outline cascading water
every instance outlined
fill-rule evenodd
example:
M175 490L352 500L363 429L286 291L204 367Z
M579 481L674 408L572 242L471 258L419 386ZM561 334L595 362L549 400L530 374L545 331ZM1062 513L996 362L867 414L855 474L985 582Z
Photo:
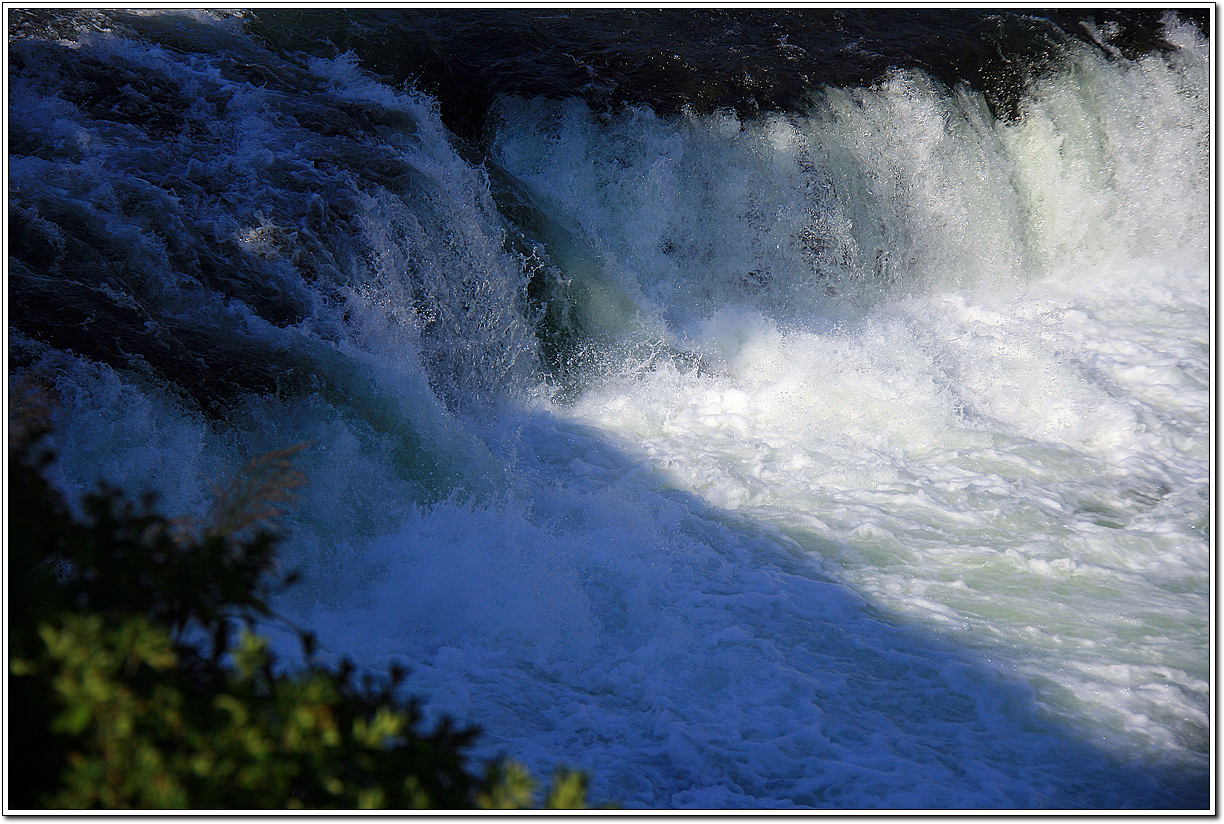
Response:
M481 725L483 754L507 752L541 775L562 763L589 771L593 800L640 808L1203 808L1209 804L1210 585L1209 45L1196 24L1166 16L1162 48L1122 57L1106 23L1066 42L1010 105L914 65L894 66L868 84L809 82L800 101L778 111L597 105L577 94L497 94L481 138L453 133L434 98L371 77L354 57L288 57L243 31L251 19L186 11L30 16L10 39L9 371L55 387L54 482L74 494L100 479L157 492L170 514L201 513L213 486L252 454L311 440L299 463L309 479L282 553L306 575L277 608L368 668L403 661L429 709Z

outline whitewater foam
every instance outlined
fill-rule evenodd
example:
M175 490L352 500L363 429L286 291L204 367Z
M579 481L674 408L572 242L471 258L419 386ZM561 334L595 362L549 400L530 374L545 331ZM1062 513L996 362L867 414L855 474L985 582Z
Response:
M142 277L171 319L205 318L286 385L234 390L223 415L207 416L139 369L126 375L60 352L33 358L61 391L55 482L74 493L102 474L131 488L161 488L170 514L200 512L213 482L261 451L312 440L300 459L311 482L287 525L284 559L306 575L277 607L318 634L324 650L376 668L395 658L411 665L408 690L428 695L427 709L480 724L482 755L507 752L543 776L560 762L591 772L591 797L631 807L1058 808L1195 806L1207 799L1209 660L1208 47L1191 26L1170 22L1175 52L1123 63L1076 47L1068 67L1036 81L1016 121L995 121L979 94L899 70L874 87L813 92L806 111L743 120L728 112L660 116L643 107L599 116L577 101L502 100L487 169L459 154L429 98L371 81L346 57L289 69L256 50L240 70L213 51L191 57L98 32L82 47L179 84L198 128L196 155L25 90L11 104L55 151L9 162L19 193L95 214L132 247L132 279L107 287L143 301ZM555 276L548 299L571 301L584 360L563 392L541 363L525 248ZM163 279L203 225L258 275L240 287ZM513 227L493 200L499 176L522 192L533 226ZM169 26L188 40L212 24L198 15ZM323 100L336 111L333 135L316 126ZM263 301L265 277L293 299ZM278 650L292 661L295 639L277 635Z

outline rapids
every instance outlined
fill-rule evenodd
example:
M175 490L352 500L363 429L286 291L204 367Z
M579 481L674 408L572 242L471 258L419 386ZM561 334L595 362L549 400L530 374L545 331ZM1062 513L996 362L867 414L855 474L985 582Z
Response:
M1210 45L1197 24L1166 15L1161 47L1123 54L1108 20L1054 41L1056 56L1027 73L1013 101L902 60L861 83L809 81L777 107L602 105L573 79L573 94L494 88L481 126L459 135L434 94L371 73L357 53L305 55L251 35L261 11L239 15L185 11L27 15L9 40L9 380L33 375L56 390L54 483L73 495L101 480L156 492L171 515L204 512L213 487L254 454L308 440L299 464L311 481L284 522L283 558L305 574L277 610L317 634L325 650L375 669L400 660L429 710L482 726L481 754L507 753L545 777L559 763L589 772L591 800L633 808L1200 809L1209 805L1211 647ZM267 627L290 666L294 639Z

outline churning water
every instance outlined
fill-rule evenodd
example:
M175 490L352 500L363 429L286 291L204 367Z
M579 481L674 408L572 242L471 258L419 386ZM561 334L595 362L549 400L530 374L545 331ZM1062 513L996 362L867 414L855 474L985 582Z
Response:
M606 105L608 60L576 71L571 90L494 89L477 130L447 126L447 99L369 73L356 55L294 55L248 33L258 15L68 12L22 18L9 37L9 371L53 383L58 395L55 482L76 494L100 479L157 492L171 514L203 512L212 487L252 455L309 439L299 464L309 477L282 551L306 576L278 608L333 651L375 668L401 660L430 710L481 725L483 756L506 752L542 776L561 763L589 772L591 800L644 808L1207 808L1210 799L1209 45L1199 25L1167 15L1159 46L1124 56L1106 19L1073 38L1032 22L1052 44L1011 97L898 59L861 83L812 77L782 106L701 105L701 87ZM780 16L770 55L805 49ZM681 51L672 70L641 58L627 68L685 78ZM425 25L395 26L378 28L389 50Z

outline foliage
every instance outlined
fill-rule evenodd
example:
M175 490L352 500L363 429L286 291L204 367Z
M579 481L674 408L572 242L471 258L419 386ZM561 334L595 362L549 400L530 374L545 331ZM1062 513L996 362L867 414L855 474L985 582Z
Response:
M389 677L358 676L350 661L330 668L314 658L312 636L300 634L307 664L293 672L279 672L265 642L251 631L255 621L270 616L269 598L294 576L278 574L271 532L240 536L273 515L298 477L287 464L293 448L259 459L223 496L209 525L195 531L154 512L151 498L136 507L111 488L85 497L80 521L41 474L50 457L34 448L40 428L17 420L9 431L20 434L9 453L9 809L400 809L521 808L534 806L536 783L519 764L495 760L478 775L469 769L467 752L479 731L445 719L426 732L418 701L397 696L405 671L393 667ZM584 808L585 776L561 770L543 801L548 808Z

